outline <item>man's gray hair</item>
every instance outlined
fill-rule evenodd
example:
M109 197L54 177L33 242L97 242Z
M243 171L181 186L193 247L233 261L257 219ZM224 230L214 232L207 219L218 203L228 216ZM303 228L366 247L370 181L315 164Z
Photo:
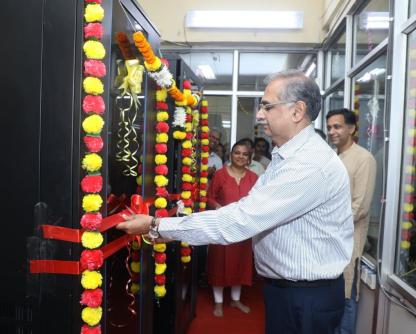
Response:
M293 102L302 101L306 104L307 110L307 114L312 122L315 120L320 112L322 99L319 88L315 81L307 76L302 71L296 70L289 70L285 71L270 74L265 80L266 85L277 80L284 80L284 87L278 99L282 101Z

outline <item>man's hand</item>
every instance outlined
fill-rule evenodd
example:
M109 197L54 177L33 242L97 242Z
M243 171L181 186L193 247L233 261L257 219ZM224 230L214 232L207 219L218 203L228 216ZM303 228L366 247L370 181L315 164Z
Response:
M123 231L128 234L134 235L143 234L148 234L148 233L150 229L151 222L153 217L146 215L140 214L136 214L138 215L125 216L126 221L118 224L116 228Z

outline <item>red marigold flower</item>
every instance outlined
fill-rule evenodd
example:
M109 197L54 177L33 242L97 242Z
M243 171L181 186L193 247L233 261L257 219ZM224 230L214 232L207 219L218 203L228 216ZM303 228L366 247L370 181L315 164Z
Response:
M201 149L203 152L208 152L209 150L209 146L205 145L203 145L202 144Z
M98 60L88 60L84 61L84 75L89 76L97 77L101 78L105 76L106 74L106 67L104 63L102 61Z
M81 296L81 300L80 303L89 307L99 307L102 303L103 292L102 289L98 288L97 289L89 290L84 290Z
M403 230L402 233L402 240L406 240L409 241L412 235L412 232L408 230Z
M186 135L186 139L190 140L190 138L191 140L193 136L192 132L187 132Z
M199 212L202 212L206 210L205 208L199 208Z
M140 277L139 273L135 273L133 272L131 276L132 281L137 282L139 281Z
M168 209L157 209L155 212L155 216L161 218L170 216L169 215L169 214L167 210Z
M206 107L201 107L200 110L201 113L207 113L208 112L208 108Z
M155 275L155 283L158 285L164 285L166 282L166 276L164 275Z
M86 146L88 151L91 152L96 153L102 150L103 146L103 141L101 137L99 136L93 136L87 135L89 136L84 136L83 141L84 139L84 143Z
M83 228L87 230L97 230L97 228L101 225L102 221L102 217L101 213L85 213L82 217L80 223Z
M191 183L187 182L183 182L182 185L182 190L189 191L193 189L191 188L193 188Z
M185 80L183 83L183 88L186 89L191 89L191 84L189 80Z
M208 172L206 171L202 171L200 174L201 177L208 177Z
M81 334L101 334L101 329L100 325L92 327L88 326L89 325L84 324L81 329Z
M200 202L207 202L207 197L206 196L202 196L199 198Z
M201 132L200 134L200 138L203 139L209 139L209 133L207 133Z
M163 64L169 68L170 65L168 60L166 58L162 58L160 59Z
M208 120L204 119L200 120L200 125L203 126L208 126L209 125Z
M182 247L180 251L181 252L181 256L189 256L191 253L191 249L188 247Z
M101 4L102 2L102 0L85 0L85 3L94 3Z
M81 181L81 187L84 192L93 193L97 193L101 191L102 189L103 179L101 175L86 175Z
M208 164L208 158L201 158L201 163L204 164Z
M82 270L83 269L94 270L99 269L102 265L104 261L103 251L99 250L83 250L81 254L80 262Z
M206 190L207 188L207 187L206 183L201 183L200 186L201 191L202 190Z
M91 112L99 114L103 114L105 110L105 105L104 101L102 97L98 95L99 96L90 95L86 95L83 100L83 111L87 113Z
M101 23L88 23L84 28L84 38L87 39L91 38L102 39L103 33L103 27Z
M156 264L157 263L165 263L166 261L166 254L161 252L155 252L154 256Z
M156 187L156 196L164 197L168 197L169 195L169 194L166 188L164 187Z
M188 166L182 166L182 173L185 174L190 174L191 172L191 168Z
M167 175L168 173L168 167L165 165L157 165L155 168L155 174L160 175Z
M192 122L192 115L188 114L186 116L186 121L188 122Z
M157 143L159 144L155 144L155 149L158 154L163 154L167 152L167 145L163 143Z
M188 207L192 206L193 202L192 199L182 199L182 201L184 205L184 206Z
M168 123L164 122L158 122L156 126L156 131L160 133L167 133L169 131L169 127Z
M132 260L136 262L140 261L140 253L138 252L133 252L132 256Z
M168 110L168 106L167 103L163 102L160 102L160 101L156 103L156 110L162 110L166 111Z
M181 154L184 157L190 157L192 154L192 149L182 149Z

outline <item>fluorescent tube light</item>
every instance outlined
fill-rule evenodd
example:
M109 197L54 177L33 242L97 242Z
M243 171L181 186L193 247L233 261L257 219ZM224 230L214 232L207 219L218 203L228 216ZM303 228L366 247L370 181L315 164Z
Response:
M202 78L209 80L215 80L216 78L215 74L211 67L208 65L198 65L195 71L196 75Z
M359 23L360 29L365 30L374 30L372 29L387 30L389 27L389 13L387 12L366 12L362 14L361 14L359 18Z
M316 63L314 62L312 63L311 63L309 67L307 69L305 73L305 75L309 77L312 74L316 67Z
M221 28L264 29L299 29L303 28L303 12L297 11L236 11L232 10L224 11L217 11L203 10L199 11L188 11L186 17L186 28Z

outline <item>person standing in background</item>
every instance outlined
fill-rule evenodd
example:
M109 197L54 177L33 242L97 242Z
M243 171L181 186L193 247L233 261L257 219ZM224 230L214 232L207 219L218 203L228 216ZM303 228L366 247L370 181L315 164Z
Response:
M269 164L271 160L270 149L270 145L268 141L264 138L260 137L256 137L254 141L254 153L253 160L254 160L261 163L265 169L266 169Z
M351 110L345 109L330 110L326 116L328 135L331 143L336 147L338 155L345 166L349 175L354 226L354 244L353 253L351 261L344 272L345 288L345 308L343 317L340 325L335 332L338 334L354 334L356 325L357 314L359 295L360 271L360 259L362 255L367 236L370 217L370 207L374 191L376 174L376 162L371 153L354 142L354 135L357 130L357 122L356 115Z
M223 163L220 157L217 155L216 150L217 146L221 141L221 132L217 129L214 128L210 130L209 137L209 148L208 169L208 178L211 179L214 174L216 170L222 168Z
M253 159L254 155L254 143L251 139L247 137L248 138L243 138L238 141L240 142L244 142L249 148L250 146L250 159L247 168L253 172L258 176L261 176L265 171L265 167L259 162Z
M236 308L245 313L249 313L251 309L240 301L242 285L251 285L252 281L252 242L250 238L230 245L209 245L208 249L207 272L208 283L212 286L215 304L213 314L218 317L223 316L223 293L224 287L231 287L231 306ZM249 146L244 142L239 141L233 145L230 155L230 164L225 166L217 171L213 177L208 190L208 204L211 209L219 209L223 206L235 202L246 196L257 180L257 175L246 168L250 158L251 150Z

